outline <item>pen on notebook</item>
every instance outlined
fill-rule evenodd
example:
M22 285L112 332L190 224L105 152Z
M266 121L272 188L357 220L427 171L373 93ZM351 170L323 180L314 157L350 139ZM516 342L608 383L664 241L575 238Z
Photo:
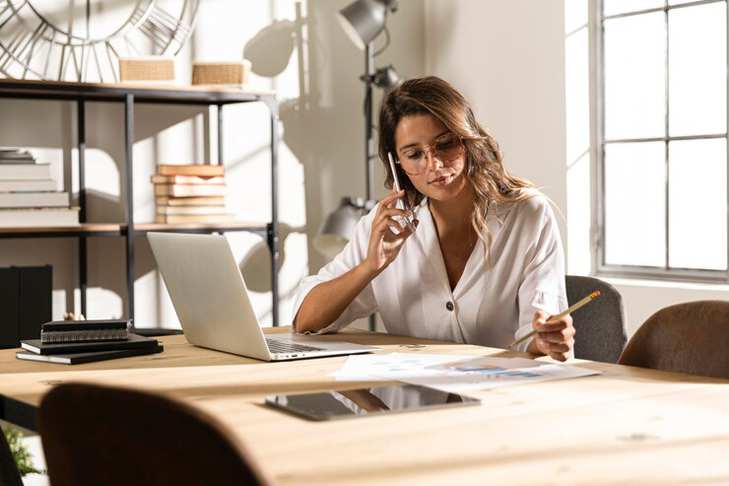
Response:
M594 291L562 312L549 318L546 322L546 324L553 323L577 310L601 295L601 291ZM509 348L513 348L515 346L537 334L537 330L533 330L524 336L512 342L509 346Z
M388 159L392 175L393 175L393 184L395 192L401 192L401 186L400 186L393 157L391 152L388 152ZM406 224L411 231L415 233L415 228L409 217L404 218ZM406 211L410 211L409 205L403 199L403 207Z

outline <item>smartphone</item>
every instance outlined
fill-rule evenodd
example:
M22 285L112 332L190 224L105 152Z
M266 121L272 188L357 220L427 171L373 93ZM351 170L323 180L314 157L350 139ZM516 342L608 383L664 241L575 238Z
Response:
M389 163L393 177L393 182L395 192L400 192L402 190L400 185L395 163L391 152L388 152L388 157ZM409 203L406 195L404 198L399 198L396 205L400 209L402 209L406 211L410 211ZM405 217L401 219L403 219L405 223L412 232L415 232L415 227L410 217Z

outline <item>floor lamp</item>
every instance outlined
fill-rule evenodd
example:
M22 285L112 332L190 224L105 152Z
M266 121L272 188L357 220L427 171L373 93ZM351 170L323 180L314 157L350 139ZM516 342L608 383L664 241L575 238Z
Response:
M338 209L328 217L319 233L319 238L327 238L331 243L333 235L346 244L352 232L342 233L354 226L352 222L346 224L342 222L345 216L356 221L357 217L374 206L372 194L374 177L374 166L373 161L376 157L373 123L374 114L373 97L375 86L388 91L399 84L400 79L392 65L376 69L374 58L389 45L390 39L386 26L387 15L397 10L397 0L357 0L340 10L338 17L342 27L356 45L364 51L365 65L365 72L360 78L365 84L364 106L365 128L365 198L363 202L350 198L344 198ZM376 51L373 42L383 31L386 35L386 44ZM374 314L369 319L369 329L374 332L376 324ZM337 224L328 224L331 220Z

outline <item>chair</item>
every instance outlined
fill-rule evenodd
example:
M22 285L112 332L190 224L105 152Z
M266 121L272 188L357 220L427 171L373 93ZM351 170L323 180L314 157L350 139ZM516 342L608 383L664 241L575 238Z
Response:
M0 485L5 486L23 486L21 476L11 452L9 445L1 428L0 429Z
M575 357L597 361L616 363L627 340L624 322L624 312L621 294L613 286L599 279L591 277L567 275L566 280L566 288L568 301L570 306L595 290L601 291L601 296L590 304L579 309L572 314L576 334L575 339Z
M44 396L40 406L38 420L50 481L53 486L86 486L97 485L116 486L137 484L146 486L171 485L255 485L268 484L253 463L244 448L211 416L183 403L155 394L127 389L88 384L69 383L56 386Z
M729 301L695 301L670 306L660 310L647 319L631 339L619 360L620 364L677 372L688 373L729 379Z

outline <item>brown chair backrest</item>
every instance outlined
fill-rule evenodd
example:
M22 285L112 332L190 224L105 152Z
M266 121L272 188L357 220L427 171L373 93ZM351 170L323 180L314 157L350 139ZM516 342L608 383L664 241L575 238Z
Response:
M628 343L619 360L620 364L729 379L729 301L696 301L666 307L653 314L638 330Z
M211 416L186 404L158 395L134 390L96 385L68 383L54 387L42 400L38 420L50 481L53 486L78 486L95 485L116 486L143 485L147 486L168 485L252 485L267 484L243 447Z

